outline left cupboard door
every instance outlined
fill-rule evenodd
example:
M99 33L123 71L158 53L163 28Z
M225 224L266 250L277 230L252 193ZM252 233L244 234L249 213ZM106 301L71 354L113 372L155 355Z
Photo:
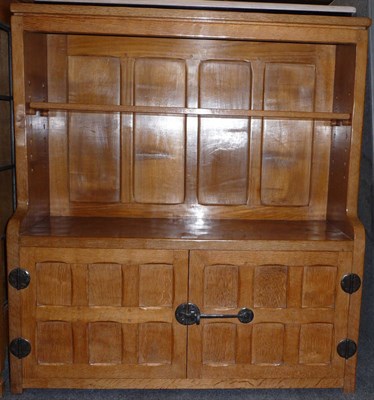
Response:
M130 387L132 379L178 379L186 377L186 350L187 328L177 323L174 317L174 309L187 298L188 251L46 248L21 248L21 266L28 270L31 278L29 286L22 291L22 337L31 343L31 352L23 361L23 387L51 387L78 386L102 387L106 385Z

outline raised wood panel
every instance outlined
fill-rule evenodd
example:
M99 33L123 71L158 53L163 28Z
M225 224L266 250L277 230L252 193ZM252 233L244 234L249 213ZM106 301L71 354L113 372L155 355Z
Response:
M249 125L248 120L219 118L201 118L199 128L198 183L198 198L200 204L213 205L235 205L246 204L248 195L247 191L248 189L249 135Z
M232 308L238 307L238 296L239 274L239 269L237 266L229 265L212 265L204 267L204 289L203 294L205 307Z
M184 117L137 115L134 118L134 198L136 202L145 203L177 204L184 202L185 160L185 124ZM184 107L186 103L186 67L184 61L174 59L140 58L135 60L134 71L134 105L171 106L177 106Z
M313 130L313 123L306 121L287 121L265 120L263 132L262 162L261 199L264 205L281 205L304 206L308 205L310 198L311 173ZM264 92L264 110L280 110L313 111L314 107L316 73L314 65L298 64L288 64L273 63L265 65Z
M147 306L158 307L156 306L165 307L171 307L173 303L174 284L173 271L173 265L149 264L147 265L141 265L139 269L139 307Z
M277 308L285 308L287 305L287 267L283 266L260 266L255 268L254 283L254 307Z
M246 110L250 108L251 100L251 64L247 62L233 61L208 60L200 63L199 80L199 106L203 108L232 109L242 109Z
M118 264L90 264L88 267L88 283L89 305L92 306L122 306L122 267Z
M68 57L68 99L70 103L97 104L120 104L120 63L118 59L110 57L76 56Z
M186 66L184 60L161 58L140 58L135 60L134 93L134 105L146 105L184 107L186 103Z
M335 307L335 291L338 269L333 266L311 266L305 267L304 274L304 278L302 288L302 307Z
M213 118L200 118L199 133L199 167L198 192L199 204L222 204L231 205L246 204L247 198L248 180L249 120ZM222 61L214 61L210 60L201 62L199 73L199 106L203 108L232 109L250 109L251 99L251 64L246 62Z
M114 322L97 322L88 324L88 335L89 357L89 364L120 364L122 361L122 335L121 324Z
M264 125L262 155L261 202L266 205L289 206L308 206L310 199L310 191L313 133L313 123L306 121L285 121L265 120Z
M300 345L299 362L302 364L327 364L331 363L332 357L333 325L331 324L324 324L313 323L301 326L300 337Z
M313 111L314 107L315 87L315 82L316 76L315 65L301 64L296 62L291 64L281 63L267 63L265 67L264 107L265 110L306 111Z
M36 336L37 362L40 364L69 364L73 363L73 341L72 328L71 323L59 321L47 321L45 322L38 322Z
M184 117L164 116L160 117L143 115L137 115L134 124L134 200L139 203L172 204L176 204L183 203L185 194L184 188L185 172L185 124Z
M139 358L138 362L141 364L171 364L173 356L173 336L172 327L170 324L154 322L148 322L150 323L140 324L139 329Z
M88 202L118 202L120 197L120 118L118 114L103 114L71 113L69 119L69 158L70 200ZM68 58L68 100L72 103L107 104L120 104L120 63L118 59L107 57L74 56Z
M202 363L204 364L219 365L226 365L235 364L236 360L236 342L237 330L235 324L220 322L222 323L205 323L202 327L203 331L202 336L203 346Z
M72 304L72 278L70 265L65 263L38 263L36 266L37 292L37 305L52 305L67 306Z
M260 364L279 365L283 363L284 343L284 325L276 323L262 323L253 325L252 342L252 364Z
M201 325L189 327L188 340L188 378L238 378L255 377L259 379L270 375L277 378L322 374L326 376L343 376L345 360L336 355L336 346L346 335L347 313L349 298L341 289L338 277L346 273L350 256L343 253L325 252L311 252L245 251L241 252L225 251L192 251L190 258L190 272L189 301L197 305L204 314L235 314L243 307L251 309L254 314L254 320L248 324L242 324L237 319L227 320L201 320ZM326 370L322 372L321 365L326 365Z

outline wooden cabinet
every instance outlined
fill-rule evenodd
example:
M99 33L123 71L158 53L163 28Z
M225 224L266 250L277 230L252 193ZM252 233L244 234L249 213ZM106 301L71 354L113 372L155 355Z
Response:
M367 44L368 19L338 17L282 15L188 10L13 4L13 54L15 85L18 208L8 227L8 257L12 391L19 392L26 388L61 387L92 388L191 388L310 387L341 387L350 392L354 389L363 260L364 233L356 214ZM244 322L234 316L247 307L253 317ZM182 320L175 311L183 304Z

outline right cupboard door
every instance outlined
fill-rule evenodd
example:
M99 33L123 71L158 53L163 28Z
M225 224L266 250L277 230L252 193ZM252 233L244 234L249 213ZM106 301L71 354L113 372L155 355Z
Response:
M189 293L189 301L197 305L203 314L236 314L243 306L251 309L255 315L253 321L245 325L236 319L201 319L200 325L189 326L188 341L188 377L208 379L245 379L262 380L262 385L267 386L266 379L276 379L277 387L313 385L337 387L341 386L346 361L337 354L337 345L346 338L349 297L340 287L341 278L351 270L351 253L327 252L244 251L240 252L224 251L193 251L191 255Z

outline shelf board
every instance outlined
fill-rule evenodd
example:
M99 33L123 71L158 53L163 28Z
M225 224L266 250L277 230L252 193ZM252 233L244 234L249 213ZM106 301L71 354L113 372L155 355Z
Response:
M117 112L127 113L177 115L215 117L246 118L250 117L280 119L315 120L342 121L349 124L351 119L351 114L347 113L319 112L280 111L266 110L219 109L209 108L164 107L160 106L137 106L115 105L82 104L66 103L35 102L31 102L28 106L28 113L33 114L37 112L52 111L68 111L83 112L106 113L119 113Z
M84 247L109 247L122 245L131 247L142 246L161 248L169 247L194 249L218 247L224 249L245 249L255 246L269 248L269 241L274 241L274 249L295 247L300 250L300 246L318 248L322 245L325 249L334 250L338 248L342 250L351 250L353 240L346 233L329 221L286 221L264 220L198 219L136 218L104 217L62 217L48 217L26 229L21 234L21 245L28 246L44 245L49 246Z

